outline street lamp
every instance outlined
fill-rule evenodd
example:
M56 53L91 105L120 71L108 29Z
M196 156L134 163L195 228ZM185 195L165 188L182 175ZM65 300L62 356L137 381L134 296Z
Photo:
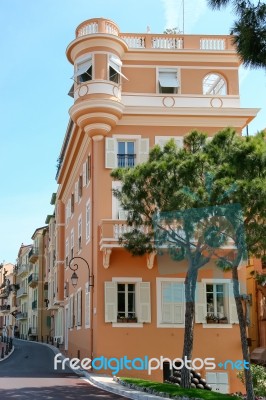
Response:
M73 272L71 278L71 282L73 287L76 287L78 282L78 276L76 272L77 271L79 267L78 263L74 263L72 267L71 264L74 260L80 259L87 265L88 271L88 283L89 283L88 287L88 291L90 291L90 287L93 287L94 285L94 279L93 275L90 274L90 268L88 262L82 257L78 256L70 259L69 263L69 267Z

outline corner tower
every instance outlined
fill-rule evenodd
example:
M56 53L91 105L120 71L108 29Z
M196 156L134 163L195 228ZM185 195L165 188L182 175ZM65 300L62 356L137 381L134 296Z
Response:
M110 130L114 127L123 114L124 106L121 100L121 81L126 78L122 73L122 59L124 54L127 49L127 44L119 36L119 27L113 22L103 18L96 18L85 21L77 27L75 40L70 43L66 51L67 58L74 66L73 81L74 79L73 90L74 103L69 111L71 119L91 137L95 140L100 140L103 136L107 136Z

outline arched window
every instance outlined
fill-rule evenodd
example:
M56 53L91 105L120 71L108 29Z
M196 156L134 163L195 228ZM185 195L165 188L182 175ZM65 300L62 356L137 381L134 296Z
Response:
M203 94L206 95L226 95L227 93L227 87L225 79L220 75L215 73L211 73L207 75L206 75L203 80Z

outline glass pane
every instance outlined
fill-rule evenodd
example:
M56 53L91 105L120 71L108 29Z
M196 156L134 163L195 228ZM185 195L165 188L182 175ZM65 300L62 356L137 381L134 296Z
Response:
M128 284L128 291L130 292L134 292L135 290L135 284Z
M134 142L127 142L127 154L134 154Z
M207 311L208 315L213 314L214 314L214 301L213 294L211 293L207 293L207 297L206 295L207 301Z
M217 284L216 287L216 292L224 293L223 292L223 285L221 284Z
M206 292L213 292L213 285L209 284L209 286L207 283L206 288Z
M128 313L131 313L135 311L135 294L133 293L129 293L128 296Z
M118 154L125 154L125 142L118 142Z
M125 292L125 284L118 284L118 291L121 292Z
M120 314L121 312L125 313L125 294L123 293L118 293L118 313Z

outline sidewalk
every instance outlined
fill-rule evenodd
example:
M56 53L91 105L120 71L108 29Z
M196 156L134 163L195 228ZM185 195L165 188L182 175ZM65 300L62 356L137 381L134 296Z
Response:
M1 342L0 342L0 362L5 360L13 353L14 349L14 344L11 351L10 353L9 351L8 355L5 354L6 346L8 344ZM1 358L2 352L2 348L4 348L4 358Z

